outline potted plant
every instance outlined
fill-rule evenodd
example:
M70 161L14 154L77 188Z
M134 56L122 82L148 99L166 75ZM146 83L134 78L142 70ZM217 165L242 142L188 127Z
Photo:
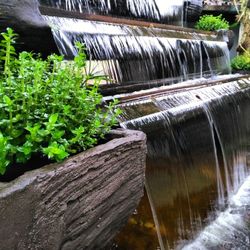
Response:
M99 78L95 76L93 85L88 84L89 75L83 74L86 58L82 44L76 44L79 51L73 62L66 63L62 56L50 55L46 60L27 52L22 52L17 56L14 46L17 36L9 27L6 32L2 34L3 38L0 43L0 65L1 69L0 82L0 175L0 211L1 215L0 244L3 249L95 249L108 243L136 206L143 192L145 155L145 136L140 132L118 130L113 133L114 139L94 148L91 148L105 138L107 134L116 123L116 119L120 112L115 106L116 102L112 102L103 109L102 104L102 97L98 92L98 86ZM30 169L36 169L45 163L58 162L26 173L15 179L15 177Z

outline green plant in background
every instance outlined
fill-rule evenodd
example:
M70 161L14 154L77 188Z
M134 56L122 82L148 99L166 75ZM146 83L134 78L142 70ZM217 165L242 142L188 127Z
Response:
M248 51L247 50L244 54L236 56L236 57L232 59L231 64L232 68L236 70L250 70L250 52Z
M71 155L87 149L94 145L109 132L112 126L116 124L120 110L115 108L116 101L112 102L105 108L101 107L102 97L98 92L98 84L102 78L83 74L83 69L86 62L86 58L82 44L76 44L79 52L72 63L64 63L63 56L53 55L44 60L39 57L27 52L22 52L17 56L14 46L17 36L9 27L6 32L1 34L3 38L0 44L0 118L0 174L4 174L8 166L13 163L25 163L35 154L39 154L52 160L60 161ZM94 80L93 85L88 84L88 79Z
M196 22L195 28L200 30L209 31L216 31L222 29L229 29L229 25L228 21L226 21L223 17L222 19L222 15L217 16L209 15L203 15L203 17L202 15L197 23Z

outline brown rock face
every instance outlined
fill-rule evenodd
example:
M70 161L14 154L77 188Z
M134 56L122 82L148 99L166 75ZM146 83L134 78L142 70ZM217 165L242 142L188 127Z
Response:
M57 249L69 250L84 249L100 249L106 246L117 232L126 222L129 216L136 207L143 194L146 148L146 137L142 132L126 130L117 130L112 133L117 137L109 142L72 157L62 163L48 165L40 169L27 173L10 183L0 183L0 248L5 250L40 249L52 250Z

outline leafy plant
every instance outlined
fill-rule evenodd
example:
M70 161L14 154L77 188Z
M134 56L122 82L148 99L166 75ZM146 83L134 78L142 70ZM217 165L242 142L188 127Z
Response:
M116 101L112 102L107 107L101 107L102 97L98 92L98 84L102 78L91 75L83 74L83 70L86 63L86 57L84 51L84 47L79 43L76 44L78 50L78 54L71 63L65 63L63 56L51 55L45 60L38 56L27 52L22 52L17 56L14 46L17 36L9 27L6 32L1 34L3 38L0 44L0 149L0 174L4 174L8 166L13 163L25 163L35 154L39 154L52 160L60 161L71 155L91 147L97 143L99 139L104 137L105 135L117 121L116 118L119 114L121 110L115 108ZM94 84L88 84L88 79L94 80Z
M237 56L236 57L232 59L231 64L232 68L238 70L250 70L250 52L246 51L244 54Z
M226 21L223 17L222 19L222 15L217 16L209 15L203 15L203 17L202 15L197 23L196 22L195 28L200 30L209 31L214 31L222 29L229 29L229 25L228 21Z

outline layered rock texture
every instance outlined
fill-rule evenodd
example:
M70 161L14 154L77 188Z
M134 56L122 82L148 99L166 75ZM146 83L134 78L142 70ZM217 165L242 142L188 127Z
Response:
M9 250L18 249L44 249L48 250L61 249L65 250L90 249L100 249L106 246L126 222L129 216L134 210L143 194L146 148L146 137L142 132L126 130L116 130L111 133L115 138L109 142L72 157L62 163L48 165L40 169L29 172L10 183L0 183L0 243L1 249Z

